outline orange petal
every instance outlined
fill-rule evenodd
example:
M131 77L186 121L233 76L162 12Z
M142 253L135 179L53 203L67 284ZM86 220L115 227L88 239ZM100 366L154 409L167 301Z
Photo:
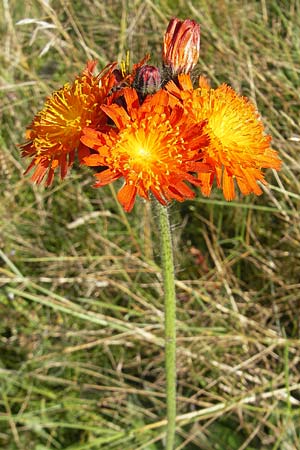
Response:
M103 165L104 163L103 158L101 155L97 154L93 154L83 158L82 163L83 165L90 166L94 167Z
M86 146L93 149L97 150L104 144L97 138L92 137L94 136L85 135L81 137L81 142Z
M66 154L62 154L59 159L60 171L61 179L64 179L67 173L68 169L67 155Z
M245 181L249 188L249 191L254 193L257 195L261 195L262 191L260 187L257 185L257 181L258 179L263 177L263 173L262 175L259 171L257 171L256 176L253 174L251 168L247 169L241 168L241 172L243 173Z
M82 147L79 147L80 152L78 152L79 157L79 161L81 161L87 154L87 157L90 153L87 148L87 147L95 150L99 152L103 157L108 155L109 154L108 149L106 143L107 135L104 134L102 135L99 134L99 138L94 138L92 135L91 137L87 135L86 136L82 136L81 141ZM85 148L84 152L82 149L85 147Z
M208 197L210 195L214 178L215 174L216 173L212 172L210 173L200 173L199 172L198 177L201 182L201 184L200 188L203 195Z
M222 172L222 168L218 166L215 167L215 172L216 176L217 186L219 187L221 186Z
M91 136L91 137L93 136L94 138L99 137L99 133L100 135L101 133L93 128L88 127L84 127L86 128L83 128L82 133L84 136L88 135L86 136Z
M166 90L160 89L158 92L153 95L154 96L149 97L150 101L149 103L150 103L157 106L158 105L164 107L169 105L170 101L170 96Z
M55 173L53 169L49 168L51 169L49 170L46 182L46 186L50 186L52 183L54 179L54 173Z
M117 197L120 203L123 207L126 212L130 212L132 210L137 192L137 188L135 186L127 184L124 184L124 185L120 190L117 195Z
M171 186L173 185L169 186L168 190L176 195L176 199L178 197L178 193L179 195L181 200L185 199L186 198L192 198L196 195L195 194L184 182L179 182L175 184L177 185Z
M32 160L31 162L24 172L24 176L25 175L35 166L35 160Z
M31 178L32 181L38 184L41 183L49 167L49 161L47 160L43 160L37 165L36 169Z
M82 159L90 155L90 151L89 148L80 142L80 143L78 147L78 158L80 163L84 160Z
M229 201L233 200L235 197L235 190L233 177L230 175L228 173L226 169L225 168L223 172L222 183L222 187L225 199Z
M95 174L95 176L99 181L94 184L94 187L101 187L109 183L114 181L119 178L120 178L121 174L110 169L107 169L103 171Z
M126 122L130 119L124 108L118 105L114 104L109 106L107 105L102 105L101 108L104 112L107 115L112 119L115 124L119 129L123 127Z
M181 88L181 89L186 90L192 90L193 88L193 84L191 78L189 74L179 74L178 77L178 81Z
M127 109L132 118L135 118L136 114L136 112L140 106L139 101L138 95L135 89L133 88L125 88L124 91L124 95L127 106Z
M170 92L173 95L180 98L181 91L175 83L171 79L165 86L165 87L169 93Z
M96 67L97 63L97 61L95 60L90 60L88 61L87 62L86 67L83 73L87 73L87 75L92 75Z
M162 192L160 192L154 188L152 187L151 186L151 191L156 199L164 206L168 205L167 204L167 203L166 199L162 196Z
M195 162L191 161L192 162L188 162L185 166L185 168L192 172L207 173L211 172L212 169L210 165L203 163L199 162Z
M244 179L240 177L236 177L236 180L239 188L242 194L245 195L249 194L252 191L250 191L248 186Z
M210 84L208 80L205 76L201 75L200 74L199 81L199 87L203 89L210 89Z

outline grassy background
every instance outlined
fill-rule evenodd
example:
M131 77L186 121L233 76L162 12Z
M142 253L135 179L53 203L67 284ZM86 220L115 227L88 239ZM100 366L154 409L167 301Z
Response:
M116 185L96 190L90 188L94 178L87 168L75 168L64 182L57 181L49 190L32 185L22 173L28 162L21 160L17 145L24 140L24 129L43 104L45 97L81 71L88 58L97 58L100 69L109 61L122 58L129 47L134 63L150 49L153 63L159 61L163 33L171 16L191 17L202 24L201 59L196 71L207 74L214 86L225 81L255 101L284 163L280 174L268 172L269 186L262 197L239 198L228 205L216 190L210 199L201 198L170 206L174 232L178 301L178 429L176 449L231 450L273 449L294 450L300 447L299 307L300 303L300 161L299 102L300 74L300 4L298 0L285 1L141 0L76 0L32 1L2 0L1 7L0 93L1 99L0 196L0 448L10 450L99 450L163 450L164 427L163 314L156 218L152 216L149 204L138 201L131 215L124 214L115 199Z

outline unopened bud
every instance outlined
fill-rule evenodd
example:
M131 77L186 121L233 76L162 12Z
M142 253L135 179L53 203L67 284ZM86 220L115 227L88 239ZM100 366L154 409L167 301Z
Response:
M200 51L200 26L195 21L188 19L182 21L176 18L172 18L169 24L164 37L163 50L163 61L165 66L170 69L172 76L182 73L189 73L198 62Z
M161 85L161 76L159 71L157 67L149 65L143 65L137 72L134 84L134 86L137 90L139 92L144 95L152 94L159 90Z

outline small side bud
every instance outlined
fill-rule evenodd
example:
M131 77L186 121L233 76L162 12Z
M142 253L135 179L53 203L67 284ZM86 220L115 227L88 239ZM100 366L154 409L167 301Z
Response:
M143 95L152 94L156 92L160 89L161 85L161 76L159 71L157 67L149 65L143 65L137 72L136 77L134 82L134 86L137 90L139 92Z

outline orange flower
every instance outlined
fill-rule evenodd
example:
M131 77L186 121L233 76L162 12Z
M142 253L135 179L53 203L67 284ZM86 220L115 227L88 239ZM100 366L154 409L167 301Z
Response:
M148 200L150 192L164 205L173 198L180 201L194 197L194 192L186 185L186 181L198 185L199 181L192 173L208 170L207 166L199 162L199 152L202 147L209 144L207 137L203 132L204 122L193 123L185 116L182 108L175 105L171 106L172 100L167 92L162 90L151 96L147 96L144 102L140 105L137 92L132 88L125 88L124 97L127 106L126 110L118 105L102 106L102 110L113 120L115 126L102 133L89 128L84 130L84 135L80 140L86 145L99 153L84 158L84 163L89 166L107 167L104 171L96 174L98 181L94 187L101 187L121 177L125 178L125 183L118 193L118 199L126 211L131 211L137 194Z
M35 168L31 181L38 183L42 182L47 173L46 185L51 185L56 167L60 167L60 174L62 179L66 176L68 169L73 164L76 148L80 160L90 152L80 141L83 128L87 126L96 127L106 122L107 116L102 112L101 107L110 91L116 82L113 72L116 64L112 64L96 77L92 75L96 62L90 61L82 74L71 84L67 83L60 89L47 98L44 107L34 118L32 123L28 128L26 135L28 141L20 146L22 150L22 156L33 157L31 162L25 173Z
M228 200L232 200L235 196L234 179L238 186L243 194L248 194L252 192L259 196L262 192L261 188L257 185L257 181L266 184L261 168L273 168L279 171L281 163L276 151L270 148L271 137L264 134L264 127L254 106L247 98L239 96L233 89L224 84L216 89L211 89L202 82L203 87L194 90L189 75L180 75L179 80L179 87L172 82L168 83L167 90L180 100L184 108L192 120L202 122L206 120L205 130L210 139L209 145L203 151L203 162L211 166L211 173L199 173L199 179L201 183L201 191L206 196L210 195L214 177L216 177L217 185L223 189L224 197Z
M187 73L191 71L198 62L200 51L200 26L195 21L188 19L182 21L176 18L170 19L170 21L164 37L163 48L163 61L165 66L171 69L172 76L182 73Z

